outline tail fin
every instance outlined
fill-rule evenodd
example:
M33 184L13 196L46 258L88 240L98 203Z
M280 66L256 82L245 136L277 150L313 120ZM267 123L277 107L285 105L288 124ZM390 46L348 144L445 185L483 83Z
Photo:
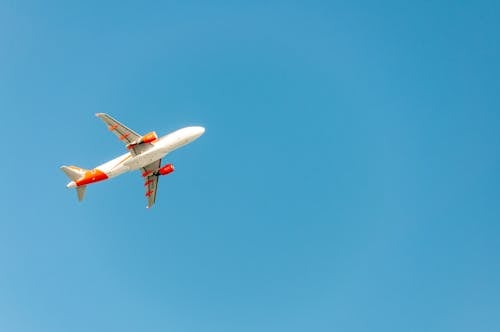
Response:
M61 166L61 169L72 181L67 184L67 187L70 188L75 187L77 192L78 200L81 201L83 200L86 188L86 185L82 186L76 186L75 182L83 176L87 170L76 166Z

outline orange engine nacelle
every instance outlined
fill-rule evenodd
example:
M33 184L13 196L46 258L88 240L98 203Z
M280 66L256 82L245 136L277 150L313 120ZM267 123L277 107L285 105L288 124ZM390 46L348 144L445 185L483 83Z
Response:
M158 172L159 175L166 175L171 173L175 171L173 164L167 164L159 169Z
M153 131L141 137L139 144L144 143L150 143L158 139L156 132Z

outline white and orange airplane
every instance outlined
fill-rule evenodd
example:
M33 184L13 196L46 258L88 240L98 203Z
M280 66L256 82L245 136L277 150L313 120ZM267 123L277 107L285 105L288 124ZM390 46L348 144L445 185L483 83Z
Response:
M61 168L71 180L67 185L68 188L76 188L77 194L79 201L83 200L87 185L115 177L129 171L140 170L145 181L146 196L148 201L147 208L150 208L155 203L157 191L158 179L160 175L166 175L174 172L174 166L171 164L167 164L161 167L161 159L169 153L193 141L202 135L205 131L204 127L196 126L186 127L159 138L154 131L144 135L140 135L119 122L107 114L97 112L96 116L103 120L108 127L121 141L125 143L129 152L103 164L98 166L91 170L84 169L76 166L62 166Z

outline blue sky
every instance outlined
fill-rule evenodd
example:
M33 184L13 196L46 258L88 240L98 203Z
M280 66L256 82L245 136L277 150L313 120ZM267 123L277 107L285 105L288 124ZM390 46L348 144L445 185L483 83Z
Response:
M320 1L212 2L18 1L0 1L0 127L3 139L2 167L3 181L0 190L0 331L500 331L500 198L499 5L497 1L443 1L431 3L392 1ZM125 152L121 144L94 115L106 111L140 133L156 130L160 135L187 125L202 125L208 130L198 141L168 156L177 172L161 179L156 206L147 211L140 174L129 174L88 188L85 202L79 204L59 166L68 163L90 168Z

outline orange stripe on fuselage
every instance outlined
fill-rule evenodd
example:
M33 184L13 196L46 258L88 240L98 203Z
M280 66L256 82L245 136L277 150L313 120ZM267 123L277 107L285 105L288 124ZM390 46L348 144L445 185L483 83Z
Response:
M94 169L85 172L82 178L81 178L75 182L77 186L81 186L97 182L108 179L108 175L98 169Z

